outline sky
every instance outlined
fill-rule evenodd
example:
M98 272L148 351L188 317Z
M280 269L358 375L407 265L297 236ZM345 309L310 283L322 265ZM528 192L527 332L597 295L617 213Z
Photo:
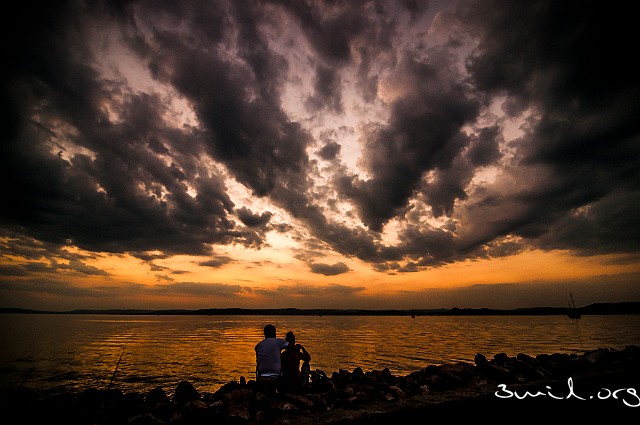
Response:
M82 308L190 309L205 308L365 308L369 309L566 307L571 292L577 305L640 300L640 81L636 64L637 24L628 2L467 0L328 1L292 0L79 1L37 2L26 0L3 16L2 110L0 240L0 306L67 311Z

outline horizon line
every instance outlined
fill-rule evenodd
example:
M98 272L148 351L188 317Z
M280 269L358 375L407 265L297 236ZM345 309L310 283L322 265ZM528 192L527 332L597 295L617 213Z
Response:
M377 309L353 308L298 308L294 307L272 308L256 308L234 307L187 309L141 309L131 308L77 309L60 311L10 307L0 307L0 313L51 314L106 314L121 315L125 314L140 315L215 315L233 314L256 315L394 315L478 315L507 314L564 315L572 309L578 310L581 314L640 314L640 301L620 301L622 302L595 303L576 308L543 306L535 307L523 307L504 309L482 307L478 308L464 307L440 308Z

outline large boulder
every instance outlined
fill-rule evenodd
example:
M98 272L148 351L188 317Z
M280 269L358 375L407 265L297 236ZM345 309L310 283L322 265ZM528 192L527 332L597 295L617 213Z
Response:
M188 381L181 381L177 386L172 399L173 402L179 404L186 404L191 401L195 400L199 400L201 396L197 389Z

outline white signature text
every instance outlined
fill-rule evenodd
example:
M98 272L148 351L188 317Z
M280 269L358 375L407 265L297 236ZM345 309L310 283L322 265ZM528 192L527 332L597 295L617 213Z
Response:
M640 407L640 399L635 388L624 388L613 390L601 388L595 396L581 397L575 392L573 380L570 376L567 383L568 385L568 394L565 396L554 395L551 391L551 386L546 386L547 392L540 391L534 392L525 391L521 393L507 389L507 384L498 384L499 390L495 392L495 397L506 399L515 397L517 399L521 400L529 397L533 398L538 397L548 397L559 400L564 400L574 398L580 400L605 400L611 398L622 401L627 407Z

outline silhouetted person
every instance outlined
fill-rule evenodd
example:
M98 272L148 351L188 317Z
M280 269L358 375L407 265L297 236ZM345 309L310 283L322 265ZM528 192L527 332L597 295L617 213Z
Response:
M300 367L300 363L308 367L308 363L311 359L311 357L305 348L301 345L296 343L294 332L289 331L284 339L288 342L288 346L281 353L281 379L280 386L284 391L291 392L297 392L301 390L309 377L302 374Z
M269 395L274 395L277 391L278 381L281 375L281 351L290 344L286 341L276 337L276 326L269 324L264 327L264 339L255 345L256 359L256 381L258 385L263 391Z

